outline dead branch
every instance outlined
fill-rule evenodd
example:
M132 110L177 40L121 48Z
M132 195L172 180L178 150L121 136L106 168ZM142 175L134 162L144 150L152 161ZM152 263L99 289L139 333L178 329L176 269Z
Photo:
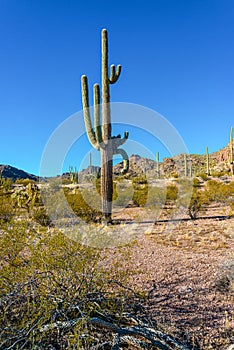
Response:
M175 339L171 336L158 330L154 329L148 325L138 320L138 325L135 325L127 327L121 327L111 322L102 319L98 317L94 317L90 318L87 317L87 322L91 323L92 325L108 329L115 334L114 339L112 345L112 350L118 350L123 342L132 343L138 346L141 346L141 348L149 348L150 344L136 339L136 337L141 337L148 341L159 349L162 350L190 350L187 346L182 344ZM42 332L48 331L57 328L62 329L72 327L81 319L77 318L72 320L62 322L60 321L51 324L47 324L41 327L40 330Z
M122 328L115 325L109 322L104 321L98 318L92 318L91 321L92 324L95 324L105 328L107 328L120 335L121 336L127 335L136 336L140 336L150 341L153 345L157 346L160 350L167 350L172 349L185 350L189 350L188 347L178 342L177 340L163 332L156 330L146 326L134 326Z

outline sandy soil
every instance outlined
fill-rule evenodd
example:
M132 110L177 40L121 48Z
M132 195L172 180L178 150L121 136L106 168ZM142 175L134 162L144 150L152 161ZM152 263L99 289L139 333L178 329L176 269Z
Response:
M234 243L234 218L219 218L220 215L225 215L228 208L209 207L201 215L203 219L182 221L174 224L169 231L165 222L157 223L148 234L141 234L136 243L124 248L129 257L124 262L125 269L129 275L129 285L135 289L144 291L146 296L144 304L144 312L139 310L139 313L144 313L151 317L155 322L187 342L189 340L190 344L194 345L194 349L219 349L226 350L234 341ZM111 259L117 262L119 253L117 249L112 251ZM127 210L124 217L128 217Z

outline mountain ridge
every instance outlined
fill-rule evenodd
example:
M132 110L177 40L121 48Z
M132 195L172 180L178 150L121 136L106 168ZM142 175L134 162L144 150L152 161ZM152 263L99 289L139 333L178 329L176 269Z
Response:
M165 176L170 175L176 175L183 176L185 172L185 161L187 161L188 170L189 172L192 164L192 174L202 172L206 172L206 154L187 154L185 159L185 155L181 154L171 157L165 157L159 164L157 170L157 165L156 160L142 157L137 154L132 154L129 159L130 163L129 172L130 176L137 176L146 173L150 175L155 175L159 169L160 174ZM229 172L230 170L229 165L230 149L229 144L219 150L209 154L210 167L213 172ZM39 176L27 172L21 169L8 165L0 164L0 176L6 178L10 178L14 180L19 179L29 179L35 181L39 181ZM83 176L98 173L98 166L89 166L86 168L78 173ZM115 174L120 174L124 162L120 162L113 167ZM63 175L69 176L69 173L64 173Z
M6 178L10 178L14 180L21 179L29 179L34 181L38 181L39 179L39 177L33 174L31 174L21 169L14 167L10 165L6 165L0 164L0 176Z

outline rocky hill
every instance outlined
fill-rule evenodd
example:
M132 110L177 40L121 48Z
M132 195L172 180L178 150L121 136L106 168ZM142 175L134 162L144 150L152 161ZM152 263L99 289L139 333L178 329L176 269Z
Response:
M147 176L155 177L159 175L168 177L171 176L185 176L185 164L187 164L187 175L194 175L200 173L206 173L207 169L207 159L205 154L203 155L194 154L186 155L182 154L169 158L165 158L157 165L156 161L146 158L144 158L136 154L134 154L129 158L130 164L128 176L139 176L143 174L147 174ZM229 162L230 156L230 148L227 144L227 146L218 151L210 154L209 157L210 168L212 173L230 173L230 166ZM9 165L0 165L0 175L6 178L19 179L30 179L38 182L38 177ZM79 179L82 180L91 176L95 176L100 173L100 168L97 166L89 166L80 172L79 173ZM120 175L123 167L123 162L114 165L114 171L115 175ZM62 177L70 178L69 173L64 173Z
M162 176L168 176L173 175L184 176L186 171L188 176L191 174L194 175L200 173L207 173L207 156L205 155L191 154L187 155L181 154L174 157L168 158L164 158L162 162L157 165L155 161L150 159L140 157L139 155L132 155L129 160L130 160L130 165L129 172L130 176L138 176L145 173L148 176L156 176L158 172ZM216 173L230 173L230 166L229 162L230 156L230 149L228 145L227 146L216 152L209 154L209 158L210 168L211 172ZM124 163L118 163L114 168L115 175L116 174L120 173ZM185 164L187 164L186 170L185 168Z
M24 171L9 165L1 165L0 163L0 175L5 178L10 178L14 180L19 179L28 179L36 181L38 181L38 177L32 174L28 173Z

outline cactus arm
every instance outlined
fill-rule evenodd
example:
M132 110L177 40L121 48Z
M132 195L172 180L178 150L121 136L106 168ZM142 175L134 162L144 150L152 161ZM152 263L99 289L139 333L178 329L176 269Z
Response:
M110 74L109 82L110 84L110 80L111 82L115 77L116 72L115 65L111 65L110 68Z
M102 135L102 131L100 119L100 88L98 84L95 84L94 87L94 120L95 134L96 140L99 146L100 148L103 142Z
M125 150L123 149L116 149L114 152L114 154L120 154L122 156L124 165L123 164L123 168L121 172L123 174L127 173L127 172L129 168L129 158Z
M129 132L125 132L124 135L124 136L122 139L119 134L117 137L112 137L112 146L114 150L118 148L118 147L126 142L128 138L129 134Z
M87 134L88 138L90 142L94 148L99 149L99 146L97 142L95 133L92 127L91 119L90 114L89 102L88 85L88 80L86 76L84 74L81 79L82 81L82 100L83 106L84 118Z
M123 149L119 149L118 147L124 143L128 139L129 133L127 132L125 132L123 138L121 138L119 134L117 137L111 137L112 143L113 156L115 154L119 154L122 156L124 164L123 168L121 172L123 174L127 173L127 172L129 168L129 159L127 154L125 150Z
M121 65L117 65L117 68L115 68L115 65L111 65L110 68L110 73L109 84L114 84L119 78L121 71L121 67L122 69Z
M129 132L127 130L124 134L124 136L121 140L121 144L122 144L127 141L127 140L129 136Z

